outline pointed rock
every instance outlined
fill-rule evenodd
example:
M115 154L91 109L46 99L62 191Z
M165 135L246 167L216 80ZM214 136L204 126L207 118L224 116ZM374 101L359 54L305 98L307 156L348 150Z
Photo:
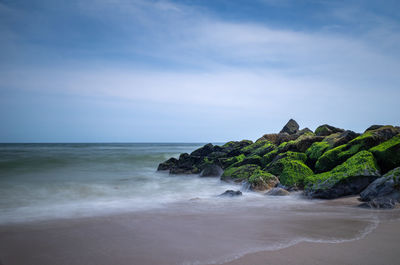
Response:
M286 125L283 128L280 132L281 133L288 133L290 135L295 134L299 131L299 127L298 123L295 120L291 119L290 119Z

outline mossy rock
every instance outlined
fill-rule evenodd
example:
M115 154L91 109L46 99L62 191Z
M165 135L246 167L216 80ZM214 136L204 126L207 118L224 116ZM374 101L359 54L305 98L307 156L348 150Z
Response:
M262 166L262 158L260 156L256 155L251 155L253 156L244 157L242 160L235 163L231 166L238 167L247 164L255 164L261 166Z
M234 164L243 161L245 159L245 155L243 154L241 154L236 156L228 158L223 158L219 160L222 165L222 166L224 169L229 167Z
M398 134L398 129L392 126L385 126L374 130L368 131L352 140L348 143L337 147L325 152L317 161L315 165L315 170L318 172L323 172L328 171L339 165L355 154L363 150L367 150L383 142L388 140L397 134Z
M344 132L344 129L337 128L333 126L327 125L329 124L325 124L320 126L315 130L315 134L318 136L327 136L336 133L340 132Z
M320 142L316 142L311 145L306 151L306 154L308 158L311 162L313 164L317 161L319 157L321 157L323 153L331 147L331 146L328 142L324 141Z
M280 182L284 185L290 187L296 186L297 187L303 187L303 181L305 177L315 174L308 166L304 164L305 158L306 160L306 155L302 153L291 152L289 151L284 154L285 156L269 164L266 168L267 171L279 177Z
M267 140L261 140L263 141L259 141L247 146L241 149L242 150L240 151L246 155L255 155L262 156L272 151L277 147L269 141Z
M276 149L268 153L262 157L262 161L261 161L263 166L265 166L272 162L274 159L278 154L278 149Z
M249 177L248 182L250 185L251 190L262 191L275 187L279 182L278 178L272 174L268 172L261 170L255 170L253 174Z
M316 198L326 198L330 199L353 194L358 194L374 180L380 176L379 168L373 155L367 151L361 151L330 171L306 177L304 181L305 187L305 193L310 196Z
M377 146L374 147L369 150L375 157L382 171L382 173L385 173L394 168L400 166L400 134L395 136L389 140L382 143Z
M325 138L321 136L315 136L313 132L309 132L305 133L295 140L288 141L281 144L278 147L279 152L293 151L298 152L305 152L313 143L322 141Z
M225 170L221 177L221 180L226 180L224 181L232 180L236 182L240 182L244 180L247 180L255 171L260 169L261 168L257 165L251 164L246 164L248 165L243 165L239 167L234 167L232 166L226 169Z

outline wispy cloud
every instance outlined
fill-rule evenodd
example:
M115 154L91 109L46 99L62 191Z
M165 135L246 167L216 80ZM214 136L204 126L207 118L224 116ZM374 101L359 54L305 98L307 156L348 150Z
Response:
M400 118L394 111L396 104L390 97L398 96L400 60L400 52L393 48L400 46L399 25L395 20L376 14L367 14L363 29L353 33L339 29L344 25L355 25L360 22L352 17L360 15L358 11L344 6L330 9L326 16L332 18L332 24L326 23L317 28L292 28L286 24L281 26L251 19L237 21L219 16L203 7L179 4L168 1L151 1L95 0L82 2L72 2L64 12L61 7L51 7L62 14L59 18L39 8L25 19L33 24L28 29L22 30L11 21L13 15L19 8L0 5L0 11L7 15L0 31L14 38L2 38L0 55L4 58L0 72L0 89L16 89L45 94L68 95L76 97L107 98L111 101L127 100L151 105L156 112L163 112L163 106L175 104L184 107L186 115L197 113L199 108L210 108L206 118L198 117L196 122L214 122L212 112L227 112L241 110L240 119L245 122L262 118L266 123L298 115L302 119L313 118L312 126L323 118L342 123L343 127L352 123L349 119L342 120L350 110L354 118L360 121L356 129L385 116L392 121ZM365 118L365 111L378 101L384 108L376 108L370 119ZM36 23L35 17L44 18ZM355 100L357 104L357 110L353 110ZM181 122L190 123L186 118ZM337 27L328 27L339 23Z

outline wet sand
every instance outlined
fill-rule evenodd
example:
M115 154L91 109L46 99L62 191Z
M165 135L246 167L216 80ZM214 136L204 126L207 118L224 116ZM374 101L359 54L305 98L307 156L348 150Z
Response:
M389 211L375 211L365 210L354 207L357 202L353 197L333 201L317 202L287 198L268 198L269 203L259 199L243 201L232 199L223 200L210 204L195 200L163 209L115 215L0 225L0 265L88 265L92 264L103 265L116 264L120 265L175 264L222 264L228 261L232 262L226 264L360 264L396 264L400 257L400 252L396 251L400 236L400 214L399 210Z
M400 258L400 250L399 246L400 240L400 221L384 221L386 222L380 223L378 227L364 238L350 242L336 243L302 243L283 249L272 251L265 251L256 253L248 254L231 262L225 263L225 265L241 265L245 264L252 265L306 265L319 264L334 265L338 264L345 265L355 265L359 264L368 265L381 265L379 264L392 265L399 264Z

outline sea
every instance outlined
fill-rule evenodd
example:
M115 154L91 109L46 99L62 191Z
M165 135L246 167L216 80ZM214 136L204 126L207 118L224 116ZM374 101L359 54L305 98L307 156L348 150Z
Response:
M375 229L382 219L399 218L399 211L372 211L333 201L310 200L297 191L289 196L270 196L248 190L247 186L222 181L214 177L203 178L197 175L171 175L167 172L157 172L158 163L185 152L189 153L205 144L199 143L62 143L56 144L0 144L0 225L6 234L10 226L50 222L59 225L64 221L88 218L97 224L106 217L114 216L103 227L117 226L115 231L126 230L126 240L130 244L118 244L118 251L123 252L121 245L125 247L127 256L139 257L148 244L162 252L169 253L170 261L160 256L159 262L166 264L216 264L234 259L244 254L257 251L279 249L302 242L345 242L362 238ZM221 193L229 189L242 191L243 195L239 197L219 197ZM155 256L149 255L142 257L143 264L147 260L151 265ZM36 264L47 264L42 260L38 260ZM115 236L111 230L108 238ZM122 240L120 235L115 241ZM82 255L89 255L86 250Z

